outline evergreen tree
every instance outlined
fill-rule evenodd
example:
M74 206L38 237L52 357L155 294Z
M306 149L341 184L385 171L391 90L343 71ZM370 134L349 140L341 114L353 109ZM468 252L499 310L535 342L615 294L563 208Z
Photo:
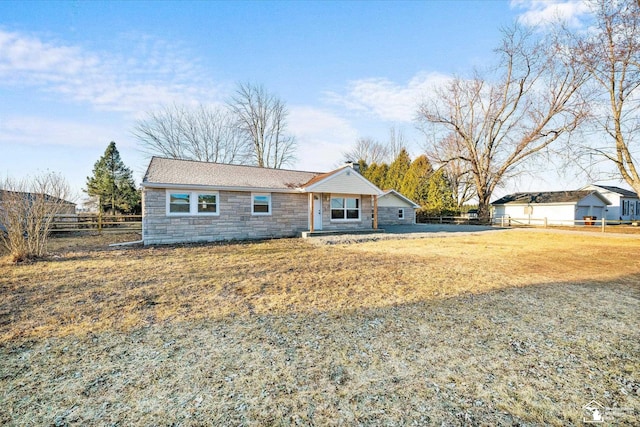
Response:
M130 213L135 211L140 206L140 194L135 185L132 175L132 170L125 166L116 147L115 142L111 141L104 154L95 164L93 170L93 176L87 177L87 187L85 191L89 196L98 197L98 204L100 212L103 212L105 207L110 208L112 212L118 211Z
M358 159L357 165L359 169L359 173L364 176L365 176L368 166L365 160L361 159L359 161Z
M423 205L423 210L429 215L443 215L456 213L457 209L457 204L452 191L451 186L446 177L442 169L432 174L427 183L427 197L426 204Z
M368 167L363 176L379 188L381 189L385 189L384 186L387 174L389 168L386 163L379 164L373 163Z
M427 202L429 176L430 177L433 172L433 168L426 155L421 155L412 162L400 185L397 189L400 193L422 206Z
M389 167L384 184L384 189L394 189L398 191L402 184L402 182L411 165L411 160L407 151L403 147L396 158Z

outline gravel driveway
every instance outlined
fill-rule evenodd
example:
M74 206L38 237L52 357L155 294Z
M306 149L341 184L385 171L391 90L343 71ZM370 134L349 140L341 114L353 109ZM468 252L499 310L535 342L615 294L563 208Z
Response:
M311 243L323 245L342 244L392 239L428 238L452 236L466 234L474 234L490 232L505 231L505 229L490 226L474 225L436 224L415 224L413 225L401 225L380 227L384 229L385 233L357 234L351 234L316 236L308 239Z

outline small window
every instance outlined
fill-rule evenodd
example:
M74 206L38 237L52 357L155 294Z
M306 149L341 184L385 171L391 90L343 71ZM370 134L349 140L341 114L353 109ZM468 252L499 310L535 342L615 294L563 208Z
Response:
M331 219L336 220L360 220L360 198L336 197L331 198Z
M190 213L190 193L170 193L169 210L170 213Z
M398 219L402 220L403 218L404 220L404 210L403 208L399 208L398 213Z
M252 194L252 213L255 215L271 215L271 194Z
M213 194L198 194L198 213L217 213L217 195Z

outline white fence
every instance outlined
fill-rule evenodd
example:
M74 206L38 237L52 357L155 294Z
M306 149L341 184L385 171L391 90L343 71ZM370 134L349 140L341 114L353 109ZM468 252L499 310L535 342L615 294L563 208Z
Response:
M559 220L544 218L534 218L530 217L524 218L514 218L516 217L506 216L492 218L492 224L504 227L531 226L544 227L562 226L593 227L600 227L604 233L608 225L609 226L621 225L640 226L640 220L610 220L594 217L585 217L585 219L579 220Z

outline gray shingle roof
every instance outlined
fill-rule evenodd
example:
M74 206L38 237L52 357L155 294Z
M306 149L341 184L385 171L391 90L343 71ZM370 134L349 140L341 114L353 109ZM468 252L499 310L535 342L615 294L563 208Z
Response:
M587 190L577 190L575 191L565 191L543 192L530 192L509 194L491 203L493 205L516 204L532 204L565 203L577 202L595 192Z
M639 196L634 192L629 190L614 186L607 186L603 185L593 184L593 187L596 187L604 189L611 192L619 194L625 197L636 198Z
M0 203L5 196L10 198L10 195L18 195L23 198L27 200L32 200L38 196L42 195L41 193L19 192L11 191L0 189ZM76 203L55 197L48 194L44 194L45 201L55 203L59 203L63 204L76 206Z
M323 173L264 168L252 166L234 165L153 157L143 179L143 186L163 185L206 186L223 188L228 187L235 188L296 190Z

